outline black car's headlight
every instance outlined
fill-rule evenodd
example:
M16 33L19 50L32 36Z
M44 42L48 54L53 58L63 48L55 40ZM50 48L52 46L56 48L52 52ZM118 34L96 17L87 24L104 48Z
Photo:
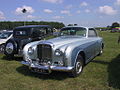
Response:
M56 49L55 51L55 55L58 56L62 56L63 54L63 53L60 49Z
M34 48L30 47L28 49L28 54L31 55L34 53Z

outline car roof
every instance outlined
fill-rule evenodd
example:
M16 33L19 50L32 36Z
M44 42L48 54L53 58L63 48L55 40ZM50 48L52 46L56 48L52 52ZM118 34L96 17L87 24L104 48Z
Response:
M88 27L80 26L67 26L65 27L62 28L86 28Z
M88 29L93 28L95 27L91 27L79 26L67 26L65 27L64 27L61 29L66 28L76 28L74 27L80 28L84 28Z
M41 27L50 27L51 29L51 26L47 25L28 25L24 26L19 26L14 29L23 28L28 28Z

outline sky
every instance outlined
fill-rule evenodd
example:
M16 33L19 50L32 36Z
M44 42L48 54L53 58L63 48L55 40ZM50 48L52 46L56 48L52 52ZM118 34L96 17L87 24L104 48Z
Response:
M62 22L66 25L71 24L78 24L79 26L96 27L106 26L110 25L114 22L119 22L120 20L120 0L1 0L0 5L0 21L53 21ZM26 13L22 13L22 10L25 9L28 11Z

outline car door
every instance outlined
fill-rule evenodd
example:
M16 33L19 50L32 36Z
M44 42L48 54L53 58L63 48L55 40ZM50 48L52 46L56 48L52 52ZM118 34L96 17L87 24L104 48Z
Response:
M94 55L95 51L94 48L95 50L95 45L96 41L92 40L92 38L87 39L90 40L86 43L85 48L85 50L84 48L86 55L86 59L88 63L91 59L93 59L95 55L95 53Z
M89 57L89 59L93 59L97 54L99 49L99 46L98 39L99 41L97 33L94 28L89 28L88 33L88 37L90 40L90 44L89 48L91 49L88 49L90 54Z

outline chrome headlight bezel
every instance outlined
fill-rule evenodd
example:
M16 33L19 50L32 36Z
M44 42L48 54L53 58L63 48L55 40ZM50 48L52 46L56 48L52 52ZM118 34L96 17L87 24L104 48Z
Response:
M55 56L62 56L63 54L63 53L60 49L56 49L55 52Z
M34 48L33 47L29 47L28 50L28 54L31 55L34 53Z

